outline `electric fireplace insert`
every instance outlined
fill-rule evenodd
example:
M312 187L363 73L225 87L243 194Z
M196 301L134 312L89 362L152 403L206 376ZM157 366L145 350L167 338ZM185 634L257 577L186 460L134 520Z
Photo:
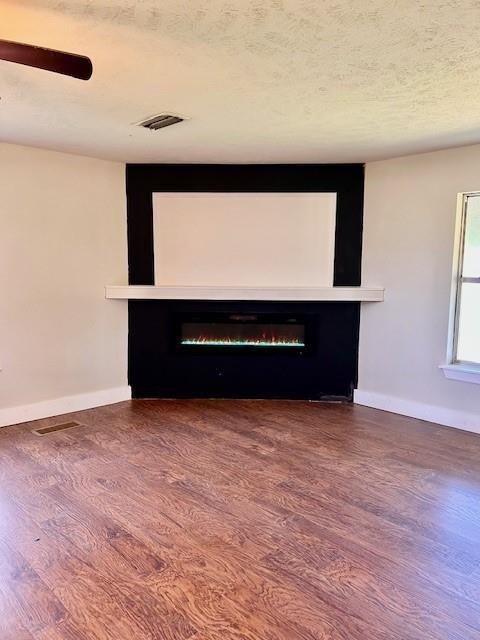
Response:
M197 314L191 313L177 315L175 347L180 349L198 353L225 351L240 353L255 351L262 352L269 352L280 351L288 353L302 354L308 350L310 339L307 323L304 317L293 314L284 313L280 314L262 313L206 313Z

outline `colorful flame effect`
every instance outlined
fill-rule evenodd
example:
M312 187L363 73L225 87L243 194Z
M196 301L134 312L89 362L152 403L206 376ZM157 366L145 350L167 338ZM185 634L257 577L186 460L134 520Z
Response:
M180 340L182 345L212 346L245 347L292 347L297 348L306 346L304 342L296 338L271 335L271 336L264 334L255 339L233 338L218 338L206 336L200 336L193 338Z

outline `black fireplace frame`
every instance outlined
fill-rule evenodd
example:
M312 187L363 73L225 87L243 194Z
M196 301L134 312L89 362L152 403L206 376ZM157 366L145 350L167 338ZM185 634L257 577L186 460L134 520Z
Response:
M337 398L351 399L357 380L360 302L329 303L262 302L249 301L146 301L130 300L129 305L129 383L134 397L253 397L326 399ZM334 270L334 286L361 286L364 173L363 164L321 165L215 165L129 164L126 168L129 281L130 285L154 285L153 196L154 192L296 193L337 193ZM215 354L191 354L172 351L165 345L169 338L171 313L179 309L222 309L252 311L256 309L294 309L314 316L317 328L324 327L323 338L307 356L294 358L292 354L252 353L249 358L227 353L220 354L214 346ZM242 384L242 380L251 380L252 367L257 369L252 382ZM278 371L284 371L285 376L279 378Z
M174 398L208 397L241 398L281 398L327 400L351 399L356 374L357 360L359 305L355 303L327 302L296 302L177 300L131 300L130 329L130 343L134 350L130 355L130 379L135 382L131 389L135 398L157 397ZM182 352L171 348L172 324L177 314L202 312L206 310L212 312L228 312L232 310L243 313L291 313L310 317L314 334L314 348L300 356L278 351L266 353L251 350L247 357L220 349L213 352L195 353L190 350Z
M172 327L170 345L170 353L185 353L200 357L207 355L213 356L222 355L229 355L235 357L258 355L271 356L275 357L279 355L301 357L311 354L317 348L317 333L314 328L310 314L300 313L292 314L287 305L281 311L277 309L274 313L266 309L259 312L235 312L236 315L255 316L265 322L278 323L282 324L285 316L296 316L304 328L304 346L297 346L288 348L271 346L266 347L245 345L240 347L236 346L182 345L180 341L181 335L181 323L186 319L193 320L197 318L205 323L215 320L235 325L235 321L229 321L228 316L234 315L234 312L226 310L222 311L206 311L204 307L201 311L177 311L172 314Z

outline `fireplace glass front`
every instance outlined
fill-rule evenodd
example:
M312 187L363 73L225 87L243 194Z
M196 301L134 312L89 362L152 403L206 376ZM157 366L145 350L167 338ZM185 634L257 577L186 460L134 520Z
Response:
M243 350L248 349L302 352L306 346L306 331L305 322L303 318L286 314L264 314L207 313L199 315L191 314L181 317L178 326L178 347L198 350L211 349L228 349Z

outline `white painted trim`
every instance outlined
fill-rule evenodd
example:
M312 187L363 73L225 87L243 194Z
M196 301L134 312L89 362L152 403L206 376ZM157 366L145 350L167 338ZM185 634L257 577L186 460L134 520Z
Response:
M463 243L466 197L467 193L457 193L457 199L456 220L455 225L451 280L451 289L449 311L448 336L446 362L453 362L456 357L456 343L458 318L457 314L460 289L460 283L461 265L463 253Z
M446 378L454 380L476 384L480 384L480 366L473 364L470 365L461 363L440 365L439 369L442 369Z
M289 301L337 301L382 302L384 298L384 288L352 287L233 287L167 286L156 286L126 285L124 286L105 286L105 295L106 299L177 299L200 300L244 300Z
M7 408L0 408L0 427L8 426L40 419L111 404L131 399L131 387L125 386L76 395L63 397L39 402L32 404Z
M435 405L430 405L409 400L402 398L357 389L354 393L354 402L357 404L423 420L446 426L468 431L480 434L480 413L472 413L450 409Z

